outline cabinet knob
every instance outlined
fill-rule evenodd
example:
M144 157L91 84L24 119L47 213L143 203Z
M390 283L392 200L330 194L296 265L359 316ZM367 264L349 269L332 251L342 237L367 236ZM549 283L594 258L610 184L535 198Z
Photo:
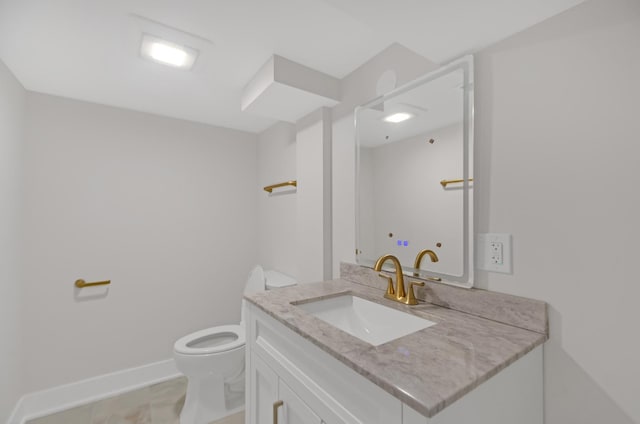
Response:
M273 424L278 424L278 409L283 405L283 401L281 400L279 400L273 403Z

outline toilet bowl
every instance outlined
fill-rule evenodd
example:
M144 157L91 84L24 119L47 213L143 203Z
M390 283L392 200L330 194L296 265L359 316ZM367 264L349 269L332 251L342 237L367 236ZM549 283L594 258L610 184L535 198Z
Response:
M208 328L192 333L177 340L174 345L174 359L177 367L188 379L186 399L180 417L180 424L208 424L243 409L244 395L244 360L246 339L244 321L244 300L243 300L241 324L237 325L226 325ZM250 274L245 286L244 294L248 294L275 288L290 286L297 284L293 278L276 271L265 271L257 265Z

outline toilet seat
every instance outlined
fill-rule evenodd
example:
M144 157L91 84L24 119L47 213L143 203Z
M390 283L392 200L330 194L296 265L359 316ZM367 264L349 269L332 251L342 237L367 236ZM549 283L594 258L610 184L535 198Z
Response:
M244 327L239 325L224 325L197 331L181 338L175 342L174 347L175 352L185 355L204 355L225 352L239 348L244 346L246 342L245 331Z
M184 405L180 414L180 422L192 424L205 424L218 421L223 418L242 409L244 394L242 388L245 372L246 335L245 330L245 300L241 299L241 318L240 325L223 325L194 332L181 338L175 342L173 355L176 368L188 378L187 391ZM250 273L244 288L244 295L262 292L266 289L290 286L296 283L294 278L273 270L266 271L258 264Z

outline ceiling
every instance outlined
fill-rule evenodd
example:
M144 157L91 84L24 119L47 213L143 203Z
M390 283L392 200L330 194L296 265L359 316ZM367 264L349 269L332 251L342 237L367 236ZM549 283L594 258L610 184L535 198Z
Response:
M0 0L0 57L27 89L35 91L258 133L276 121L240 112L241 90L273 53L338 78L342 78L394 42L398 42L435 62L440 63L490 44L578 4L580 0L218 0ZM182 71L143 60L139 56L139 44L143 32L199 49L200 54L193 71Z

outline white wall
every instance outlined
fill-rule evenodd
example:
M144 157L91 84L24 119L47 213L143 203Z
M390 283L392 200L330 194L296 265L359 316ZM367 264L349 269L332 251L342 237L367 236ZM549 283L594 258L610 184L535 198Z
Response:
M297 243L296 216L297 194L295 190L288 189L278 189L276 193L270 196L263 190L265 186L296 179L296 130L295 125L282 122L275 125L261 133L258 140L258 231L259 235L258 248L258 262L266 269L275 269L296 277L297 269Z
M0 422L4 422L10 413L16 401L21 394L22 382L20 307L22 282L20 276L19 256L21 236L20 232L22 187L22 160L24 115L26 92L2 61L0 63L0 275Z
M640 423L640 339L638 335L640 288L636 264L640 255L640 200L638 196L640 145L640 121L638 117L640 92L640 2L633 0L597 0L588 2L479 53L476 64L476 204L478 232L505 232L513 234L513 275L478 273L478 283L487 289L546 300L550 306L551 339L545 346L546 424Z
M298 177L297 208L296 224L297 230L297 243L296 247L297 265L297 277L302 283L321 281L331 279L331 118L330 109L322 108L300 120L297 124L296 146L296 162Z
M50 96L29 93L25 139L25 235L23 323L25 336L24 357L26 368L25 388L28 392L171 357L173 342L178 338L194 330L239 320L241 295L248 272L257 259L257 197L257 139L256 135ZM113 280L106 297L102 288L74 290L74 280Z
M301 119L296 125L278 123L260 134L258 143L259 169L258 215L259 225L258 261L266 268L276 269L292 276L302 283L330 279L332 270L331 249L331 118L329 109L321 108ZM272 195L265 193L261 187L289 180L297 180L297 189L285 188L276 189Z

